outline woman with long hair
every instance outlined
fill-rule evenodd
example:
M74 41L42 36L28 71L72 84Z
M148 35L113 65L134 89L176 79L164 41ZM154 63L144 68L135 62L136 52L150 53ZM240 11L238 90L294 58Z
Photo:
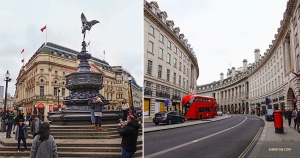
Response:
M31 149L30 158L58 158L57 147L53 136L51 135L50 134L50 124L47 122L43 122L39 128L38 135L34 138Z

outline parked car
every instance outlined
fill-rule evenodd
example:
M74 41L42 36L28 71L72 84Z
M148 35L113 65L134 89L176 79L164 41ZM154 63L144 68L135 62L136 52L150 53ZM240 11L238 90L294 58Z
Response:
M265 113L265 120L268 121L272 121L275 119L273 118L274 114L273 116L274 110L272 109L267 109Z
M222 116L222 111L217 111L217 115L220 116Z
M153 119L153 124L154 122L157 126L160 123L164 123L171 124L177 122L179 122L184 123L185 121L185 120L184 116L175 111L163 111L165 112L160 112L156 113L154 118Z

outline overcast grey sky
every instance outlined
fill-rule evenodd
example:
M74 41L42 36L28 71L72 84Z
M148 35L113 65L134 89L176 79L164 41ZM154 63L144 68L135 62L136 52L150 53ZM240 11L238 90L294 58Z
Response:
M227 69L231 66L232 67L238 68L243 66L242 59L247 59L249 64L254 62L254 49L260 49L261 55L268 49L280 25L280 22L283 18L283 14L286 9L287 0L157 0L157 2L161 11L166 11L168 15L168 20L173 20L175 24L174 28L179 26L181 33L185 35L191 45L197 56L200 74L196 84L199 85L210 83L214 81L220 80L220 73L223 72L226 78Z
M83 37L81 30L81 21L80 16L83 11L88 21L93 20L97 20L101 22L93 26L91 30L86 36L86 42L90 41L91 51L92 56L102 59L104 58L103 52L105 49L105 60L112 66L122 66L131 73L139 85L143 86L142 68L143 26L143 1L139 0L128 0L124 1L114 0L91 0L87 1L81 0L68 0L60 1L56 0L48 1L34 0L30 1L20 1L16 2L0 0L0 19L1 23L0 30L0 84L5 86L4 77L6 70L9 70L12 80L9 84L8 88L8 92L14 95L16 79L22 65L21 61L22 57L21 51L24 47L25 64L32 55L33 55L46 39L44 30L43 34L40 30L43 26L47 25L47 36L48 41L79 51L81 50L81 44Z

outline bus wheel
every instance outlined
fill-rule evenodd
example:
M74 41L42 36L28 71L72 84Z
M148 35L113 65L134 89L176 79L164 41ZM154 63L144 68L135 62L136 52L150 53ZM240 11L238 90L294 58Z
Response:
M182 118L181 123L184 123L185 121L186 120Z
M155 123L155 125L158 125L160 123Z
M172 120L168 120L168 124L167 122L168 125L172 124Z
M200 119L202 119L202 115L200 115Z
M214 118L214 115L212 115L212 118Z

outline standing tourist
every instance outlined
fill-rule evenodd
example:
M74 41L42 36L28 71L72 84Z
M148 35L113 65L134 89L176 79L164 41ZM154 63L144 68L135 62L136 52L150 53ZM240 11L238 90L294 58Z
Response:
M94 107L95 123L95 129L99 130L103 130L103 128L101 126L101 118L103 114L102 113L103 106L109 104L109 102L103 103L105 102L102 102L101 98L97 96L96 99L94 106L96 107Z
M95 120L94 109L94 105L96 100L96 96L95 98L92 98L88 103L89 108L90 110L91 120L92 126L96 127L95 126Z
M125 101L127 100L123 100L122 103L122 108L121 106L122 112L123 113L122 120L123 122L126 121L129 108L129 106L127 102Z
M19 141L18 142L18 152L20 152L20 141L22 140L25 150L25 152L28 152L27 147L26 140L28 136L28 126L25 124L24 123L22 119L19 119L19 122L17 126L15 136L15 140Z
M58 158L57 147L56 143L53 136L51 135L50 134L50 124L47 122L43 122L40 127L38 133L38 135L34 138L31 149L30 158Z
M6 134L6 138L12 138L11 135L12 127L14 122L13 119L15 115L13 112L12 114L10 110L5 111L7 112L7 113L6 117L8 126L7 129Z
M286 111L286 116L288 120L288 124L290 128L291 128L290 124L291 126L292 112L288 107L287 113Z
M41 122L37 115L33 115L33 119L34 118L31 124L30 129L31 134L35 137L38 133L39 129L40 125L41 127Z
M122 148L121 154L122 154L121 158L133 158L137 148L138 130L140 127L140 126L137 121L138 120L135 120L133 116L131 116L131 115L127 117L127 125L121 124L123 123L118 124L117 130L118 128L118 133L122 136L122 140L121 144Z

